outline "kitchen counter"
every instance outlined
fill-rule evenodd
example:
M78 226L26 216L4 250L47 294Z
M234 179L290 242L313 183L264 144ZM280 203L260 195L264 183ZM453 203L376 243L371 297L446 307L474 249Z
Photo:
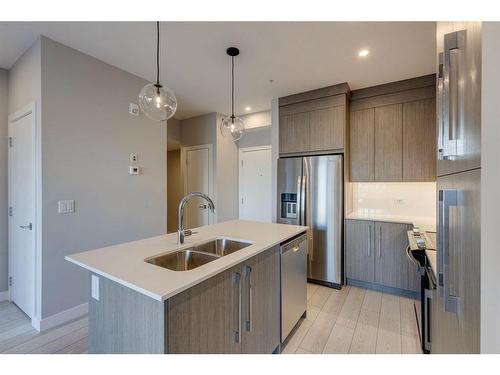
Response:
M236 220L193 229L193 235L186 238L184 245L177 245L177 233L159 236L70 255L65 259L94 273L102 276L159 301L165 300L209 278L286 240L306 231L308 227L269 223ZM252 245L191 270L187 271L175 271L159 267L145 262L146 258L187 248L220 237L236 240L252 242Z
M424 231L428 231L435 232L436 228L436 222L434 218L426 217L407 216L393 215L370 214L360 213L351 213L346 216L346 219L357 220L364 220L384 222L389 222L409 224L419 228Z

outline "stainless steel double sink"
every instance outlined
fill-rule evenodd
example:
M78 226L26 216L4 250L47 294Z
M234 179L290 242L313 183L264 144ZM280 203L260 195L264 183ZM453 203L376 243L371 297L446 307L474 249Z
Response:
M145 259L145 262L161 267L176 271L185 271L194 269L224 256L235 252L251 245L251 242L237 241L224 238L219 238L199 244L167 254L156 256Z

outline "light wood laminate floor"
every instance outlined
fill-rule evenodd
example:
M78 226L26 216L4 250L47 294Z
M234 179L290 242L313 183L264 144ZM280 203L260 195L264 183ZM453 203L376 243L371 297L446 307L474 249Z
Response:
M301 321L282 352L284 353L420 353L417 327L413 310L413 300L353 287L345 287L340 291L308 283L308 310L307 317ZM84 317L41 333L32 328L30 319L13 304L9 302L0 302L0 353L70 353L74 354L87 353L88 331L88 318Z
M341 291L313 284L308 284L308 300L307 317L300 322L284 347L283 353L311 354L315 353L344 354L350 353L363 354L393 353L398 354L421 354L418 331L413 305L414 300L356 287L344 286Z

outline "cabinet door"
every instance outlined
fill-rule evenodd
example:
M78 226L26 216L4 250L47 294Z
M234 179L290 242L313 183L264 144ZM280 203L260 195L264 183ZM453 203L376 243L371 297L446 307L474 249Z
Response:
M412 229L411 225L395 223L375 222L375 282L381 285L391 287L409 290L409 277L410 267L412 272L415 270L411 267L406 255L406 248L408 245L407 231Z
M280 342L280 258L279 247L277 246L272 249L266 251L252 258L243 265L242 269L243 283L243 301L242 306L243 314L242 353L249 354L270 354L277 348ZM306 282L304 279L304 286Z
M342 105L311 111L309 116L310 126L310 151L340 150L344 148L345 107Z
M449 120L444 117L439 125L439 132L441 140L440 147L444 154L440 155L437 166L437 175L442 176L481 167L481 80L477 77L481 77L481 22L439 22L437 29L437 52L444 52L442 90L438 90L438 97L443 105L440 111L443 115L449 114ZM451 153L445 151L453 144Z
M374 149L375 143L374 122L375 120L374 115L375 111L373 107L368 109L354 111L350 113L350 164L350 171L351 181L356 182L370 182L374 181Z
M403 181L436 181L436 104L435 99L426 99L403 104Z
M346 238L345 255L346 259L345 266L346 278L369 282L374 282L374 258L373 233L374 223L371 221L355 220L346 220Z
M375 181L386 182L397 182L402 181L402 172L403 168L402 163L403 158L402 151L402 104L396 104L394 105L385 106L375 108Z
M240 303L240 294L242 283L241 266L223 272L175 296L168 300L168 353L183 354L192 354L205 353L216 354L241 352L241 343L237 342L236 335L239 329ZM241 276L239 280L237 275Z
M309 151L310 144L309 135L310 134L309 127L309 112L304 112L298 113L280 116L279 134L280 148L280 153L292 153L305 152Z

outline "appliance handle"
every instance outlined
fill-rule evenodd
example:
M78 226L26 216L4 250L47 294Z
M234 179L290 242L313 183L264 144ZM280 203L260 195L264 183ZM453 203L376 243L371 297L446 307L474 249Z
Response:
M305 157L303 160L303 173L302 196L303 194L302 211L304 218L303 225L309 226L309 221L311 217L310 209L311 207L311 198L310 194L311 190L309 186L310 180L310 175L309 158ZM308 232L308 239L309 243L308 250L309 260L310 262L314 261L314 240L313 231L311 227L309 227Z
M369 233L369 240L368 253L368 257L371 257L372 238L372 229L371 224L367 226Z
M437 114L438 138L438 160L445 160L444 153L446 147L444 135L444 124L443 117L444 111L443 107L444 99L443 101L444 79L443 75L444 73L444 53L440 52L438 56L439 61L439 65L437 77L437 83L436 85L437 89L436 100Z
M407 257L410 261L412 263L418 268L416 269L420 268L420 265L416 260L411 254L411 247L408 245L406 249L406 253Z
M458 207L458 190L440 190L439 193L440 216L439 235L439 249L441 262L439 271L440 275L440 282L444 289L445 311L452 313L458 313L459 303L458 289L454 282L457 271L451 262L450 233L450 207ZM461 255L454 252L453 256L455 257ZM442 274L442 281L441 278L441 272Z
M424 345L425 349L430 351L431 349L432 338L431 337L431 324L430 320L431 314L430 315L432 296L432 291L428 289L425 289L424 292L425 303L424 310L424 316L425 328L424 326L425 338Z
M379 223L379 231L378 248L378 253L380 259L381 257L381 245L382 231L382 227Z
M462 30L447 34L444 37L443 79L443 134L444 146L442 155L444 159L452 159L460 154L459 145L460 139L459 122L460 110L459 112L460 88L459 81L461 60L463 55L462 50L463 46L461 45L465 39L465 30Z

